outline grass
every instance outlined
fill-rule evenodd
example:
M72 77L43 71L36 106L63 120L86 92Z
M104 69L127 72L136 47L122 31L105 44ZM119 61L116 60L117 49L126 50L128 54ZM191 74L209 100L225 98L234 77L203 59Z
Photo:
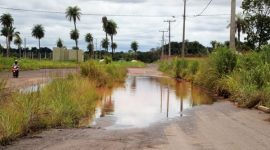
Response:
M179 59L177 58L172 61L166 61L160 62L160 70L174 77L183 79L191 81L196 84L205 87L223 97L228 98L230 97L231 100L237 102L240 106L249 108L253 107L259 103L269 108L270 106L270 46L265 46L261 52L253 52L242 55L237 55L235 51L232 51L226 48L219 48L214 51L208 58L200 59L196 60L196 58L188 59Z
M27 59L22 59L18 60L18 61L21 70L29 70L46 69L64 68L73 68L77 67L77 63L73 61L59 61L45 60ZM0 55L0 71L5 70L9 70L14 62L15 60L15 58L9 58L1 57Z
M82 70L81 74L73 74L64 79L56 79L37 92L29 93L23 93L15 92L7 95L4 102L0 103L0 144L5 145L16 138L41 129L59 127L77 127L81 118L92 116L94 113L97 102L100 98L99 87L105 88L124 81L126 77L127 67L141 67L145 65L139 62L135 63L123 62L113 62L109 64L105 64L94 61L90 61L82 64L81 66ZM5 83L3 80L3 84L3 88Z
M89 78L90 79L95 81L97 87L106 86L104 85L111 87L114 83L119 82L124 82L127 72L127 68L130 67L144 67L144 63L140 62L125 62L127 61L109 63L109 64L94 62L96 61L90 61L83 63L81 66L81 74L84 76Z
M2 144L6 144L10 141L17 137L42 128L63 127L73 127L77 125L80 118L93 114L95 110L95 102L98 100L99 96L96 90L94 83L86 78L83 78L79 76L71 76L66 79L59 79L54 81L47 86L39 92L33 93L24 94L20 93L12 93L13 96L9 98L8 102L0 106L0 140Z

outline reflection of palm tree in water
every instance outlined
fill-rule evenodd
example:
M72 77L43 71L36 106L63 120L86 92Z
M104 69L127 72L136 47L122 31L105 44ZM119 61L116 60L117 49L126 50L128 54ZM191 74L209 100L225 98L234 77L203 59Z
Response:
M105 115L109 115L113 113L114 111L114 101L112 99L111 95L107 97L103 100L103 101L101 113L100 117L104 117Z
M135 90L137 85L136 82L136 77L134 77L132 78L131 89L134 90Z

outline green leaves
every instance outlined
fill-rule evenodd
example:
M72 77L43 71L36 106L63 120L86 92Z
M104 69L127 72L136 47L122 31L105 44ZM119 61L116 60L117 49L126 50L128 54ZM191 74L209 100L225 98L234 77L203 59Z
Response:
M257 48L260 49L262 45L263 45L267 44L270 39L270 25L269 27L270 21L270 1L268 0L244 0L242 3L242 8L244 12L245 17L244 19L247 24L246 32L248 36L247 37L248 42L252 44Z
M36 24L38 25L34 25L34 27L32 29L32 36L38 39L40 39L44 37L45 36L45 32L44 27L40 24Z

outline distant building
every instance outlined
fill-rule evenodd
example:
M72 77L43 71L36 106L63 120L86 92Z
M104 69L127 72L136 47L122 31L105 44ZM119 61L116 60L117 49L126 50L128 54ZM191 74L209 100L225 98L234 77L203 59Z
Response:
M53 60L56 61L63 61L68 60L77 61L77 50L69 50L65 48L53 48ZM78 60L79 62L83 62L84 60L84 52L82 50L78 50Z

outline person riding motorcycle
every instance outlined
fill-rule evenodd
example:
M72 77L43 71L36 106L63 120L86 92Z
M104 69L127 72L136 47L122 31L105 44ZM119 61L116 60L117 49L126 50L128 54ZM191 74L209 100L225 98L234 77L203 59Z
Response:
M14 63L12 66L13 77L16 78L20 77L19 76L19 67L18 62L16 59Z

